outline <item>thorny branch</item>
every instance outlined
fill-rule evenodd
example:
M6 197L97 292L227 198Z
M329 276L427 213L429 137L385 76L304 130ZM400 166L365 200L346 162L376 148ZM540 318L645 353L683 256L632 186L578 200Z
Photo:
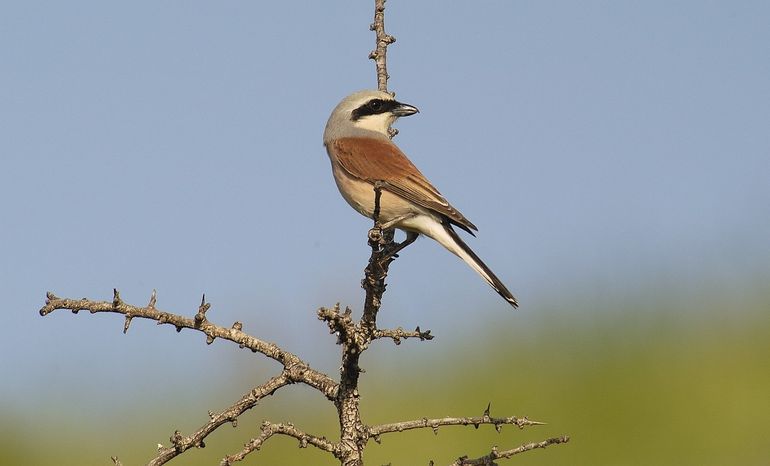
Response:
M413 331L406 331L400 327L394 330L386 329L376 329L374 333L374 338L378 339L383 338L391 338L396 345L400 345L402 339L417 338L423 341L428 340L432 340L433 336L430 330L425 331L421 331L419 326Z
M566 436L550 438L540 442L534 442L525 444L513 449L500 451L496 447L487 455L473 459L466 457L460 457L449 466L494 466L498 464L494 460L501 459L507 459L514 455L539 448L543 449L551 445L567 443L570 438Z
M256 405L259 400L274 393L282 387L294 383L303 383L318 390L331 400L335 399L339 384L327 375L313 369L295 355L280 348L274 344L265 342L242 331L242 324L236 321L231 328L220 327L207 321L205 314L210 307L204 298L193 319L158 310L155 306L157 302L157 296L154 290L147 306L139 307L125 303L117 290L113 290L113 298L112 302L59 298L49 291L46 303L40 310L42 317L56 310L69 310L76 314L83 309L92 313L107 312L125 315L124 334L127 330L133 318L142 318L157 321L158 325L167 324L175 326L178 332L185 328L203 332L207 337L206 341L209 345L217 338L235 342L242 348L247 348L256 353L260 353L282 364L284 368L281 374L252 389L233 405L218 413L209 413L209 421L190 435L184 436L176 430L170 439L172 446L159 448L157 456L149 461L149 465L162 465L190 448L205 446L204 439L223 424L236 422L239 416Z
M374 21L370 26L370 30L374 31L376 35L376 48L370 53L369 58L375 61L378 86L379 91L388 92L387 83L389 76L387 70L387 47L396 41L395 37L386 34L384 23L385 0L375 0L375 10Z
M367 430L360 417L358 385L359 376L362 371L359 365L360 356L376 337L377 328L376 320L385 288L385 280L393 257L387 254L394 246L392 233L383 232L379 227L375 218L375 227L369 231L369 242L372 252L362 285L366 292L363 314L360 322L353 322L349 308L340 313L338 305L333 310L325 309L319 310L319 318L326 321L332 331L338 334L338 341L342 346L342 359L339 388L335 404L340 422L340 448L338 457L343 466L358 466L363 464L363 451L368 440ZM379 187L375 186L375 211L379 211Z
M265 342L242 331L242 324L236 321L229 329L210 323L204 316L210 305L204 302L193 319L158 310L155 306L157 293L152 294L149 304L142 308L125 303L115 288L112 301L92 301L85 298L77 300L57 297L51 292L47 293L46 304L40 310L40 315L44 316L58 309L67 309L76 314L83 309L93 314L102 312L123 314L125 316L124 333L128 330L130 320L138 317L157 321L158 325L167 324L175 326L178 333L184 328L196 330L205 334L207 344L211 344L217 338L235 342L242 348L247 348L254 352L260 353L282 364L290 373L291 381L304 383L320 391L329 399L335 399L338 384L328 376L311 368L297 356L282 349L273 343Z
M280 388L292 383L288 374L285 370L281 374L254 388L247 393L235 404L222 412L216 413L209 412L210 421L189 436L183 436L176 430L170 439L172 447L159 447L157 456L147 464L153 466L164 464L186 450L193 447L201 448L205 447L204 439L223 424L230 423L236 426L238 417L246 411L254 407L263 398L274 393Z
M282 424L284 423L277 424L266 421L261 426L261 433L257 438L253 439L245 445L244 449L236 454L225 457L220 464L220 466L231 466L234 462L241 461L247 455L253 451L260 449L266 440L275 435L283 435L293 437L299 441L299 448L306 448L311 445L321 450L329 452L337 456L338 444L329 441L324 437L319 437L307 434L296 428L290 423Z
M411 332L400 329L380 329L376 327L376 311L370 316L371 322L355 321L349 308L342 311L338 305L331 309L323 308L318 311L319 319L326 321L331 331L336 334L343 350L343 362L339 384L323 373L317 372L291 353L244 333L239 322L229 329L208 322L204 314L210 307L204 298L193 320L155 308L157 297L154 291L147 306L139 307L125 303L115 289L112 302L59 298L50 292L40 314L45 316L56 310L87 311L91 313L110 312L124 315L127 322L134 318L155 320L159 324L173 324L178 331L187 328L205 333L209 344L218 338L236 342L239 346L263 354L285 365L281 373L243 395L239 401L226 409L217 413L209 412L209 421L187 437L177 431L170 437L171 447L159 447L157 455L147 463L152 466L162 465L189 449L205 447L204 439L222 425L229 423L235 425L239 416L256 405L263 398L292 383L304 383L322 392L337 405L340 418L341 439L339 443L305 433L290 424L263 423L260 436L252 440L238 453L224 457L222 464L229 465L240 460L253 451L259 450L264 442L274 435L285 435L297 438L301 447L312 446L331 453L345 465L363 465L363 449L370 439L379 442L382 434L422 428L431 428L436 432L439 427L458 425L493 425L500 432L502 425L514 425L521 428L543 424L523 417L494 418L489 415L489 406L480 417L451 417L435 419L426 418L373 426L366 426L360 418L357 382L361 370L358 364L359 357L374 339L389 338L398 344L401 339L414 338L429 340L433 338L429 331L416 330ZM517 449L500 452L498 459L535 448L544 448L547 444L567 442L567 437L558 442L552 439L536 444L523 445ZM387 252L392 241L382 247L374 246L370 262L378 262ZM383 283L392 257L388 257L380 264ZM372 299L380 300L385 289L383 285L372 292ZM494 464L481 462L487 457L460 464ZM363 285L367 287L377 282L365 279ZM124 324L124 332L129 327Z
M439 427L446 426L472 426L477 427L481 425L493 425L498 433L502 431L502 425L514 425L521 429L528 426L544 425L544 423L530 420L525 417L520 418L515 416L503 418L494 418L489 416L489 407L481 417L451 417L432 419L424 418L416 420L385 424L374 426L369 428L369 434L378 442L380 434L390 433L423 428L430 428L437 434Z
M387 69L387 50L388 46L396 41L395 37L386 33L384 24L385 10L385 0L375 0L375 8L374 21L370 26L370 30L375 32L375 49L370 52L369 58L375 61L378 90L385 92L389 92L387 87L389 76ZM395 137L398 133L398 130L394 128L389 128L388 132L391 138ZM392 95L396 94L390 91Z

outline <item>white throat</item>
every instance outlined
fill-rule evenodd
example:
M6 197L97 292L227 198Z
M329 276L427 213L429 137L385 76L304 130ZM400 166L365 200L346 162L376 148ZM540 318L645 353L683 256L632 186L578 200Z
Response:
M388 130L397 117L389 113L384 114L368 115L361 118L357 121L353 122L354 126L361 129L377 132L384 135L388 135Z

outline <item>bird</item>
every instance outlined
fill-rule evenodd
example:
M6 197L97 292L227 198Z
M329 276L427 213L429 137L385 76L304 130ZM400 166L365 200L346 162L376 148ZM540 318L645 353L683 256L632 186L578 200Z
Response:
M348 95L332 111L324 130L323 142L330 160L334 179L342 196L350 206L361 214L374 220L382 230L396 228L405 232L407 238L399 244L397 251L415 241L421 234L434 240L469 265L510 305L517 309L517 300L501 281L460 237L453 227L464 230L474 236L478 228L447 201L391 139L391 125L399 118L419 113L418 107L397 101L389 92L374 90L362 90ZM375 218L375 186L380 193L378 218Z

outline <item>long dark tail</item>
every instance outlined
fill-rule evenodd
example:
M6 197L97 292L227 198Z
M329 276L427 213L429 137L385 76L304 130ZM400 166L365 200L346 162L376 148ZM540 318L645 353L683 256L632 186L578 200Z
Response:
M516 299L503 283L498 278L457 234L449 223L442 224L445 235L435 231L431 233L438 233L432 238L440 243L447 249L459 257L476 271L480 275L486 280L489 285L513 307L517 308L518 304Z

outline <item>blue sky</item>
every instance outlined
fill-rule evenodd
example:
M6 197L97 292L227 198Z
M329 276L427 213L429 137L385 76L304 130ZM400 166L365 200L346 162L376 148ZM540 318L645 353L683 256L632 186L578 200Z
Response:
M231 370L216 350L200 350L201 339L190 334L169 341L169 330L135 322L126 337L116 316L36 315L48 289L62 296L108 299L117 287L127 302L142 305L157 288L160 309L192 315L203 292L212 304L211 319L227 325L238 319L257 335L280 344L333 371L336 350L313 311L340 301L357 309L363 296L358 286L368 253L364 238L370 223L348 207L336 191L320 137L329 112L346 93L375 86L370 2L162 2L32 1L5 3L0 9L0 285L5 300L6 332L0 343L0 361L6 374L0 387L3 411L28 406L51 387L75 405L101 392L114 378L141 379L164 370L171 355L195 354L215 372ZM408 2L389 0L386 27L398 40L389 50L390 88L422 113L399 122L398 144L453 204L479 227L478 237L467 241L519 298L522 308L516 314L465 265L428 239L411 246L393 266L381 322L386 325L430 328L439 335L454 336L469 325L463 314L472 309L484 325L515 326L569 312L553 303L572 301L588 305L628 293L674 289L685 297L713 293L739 306L744 290L766 286L770 273L770 10L768 2ZM181 379L199 377L192 368L180 372ZM133 389L115 387L116 395L129 396Z

